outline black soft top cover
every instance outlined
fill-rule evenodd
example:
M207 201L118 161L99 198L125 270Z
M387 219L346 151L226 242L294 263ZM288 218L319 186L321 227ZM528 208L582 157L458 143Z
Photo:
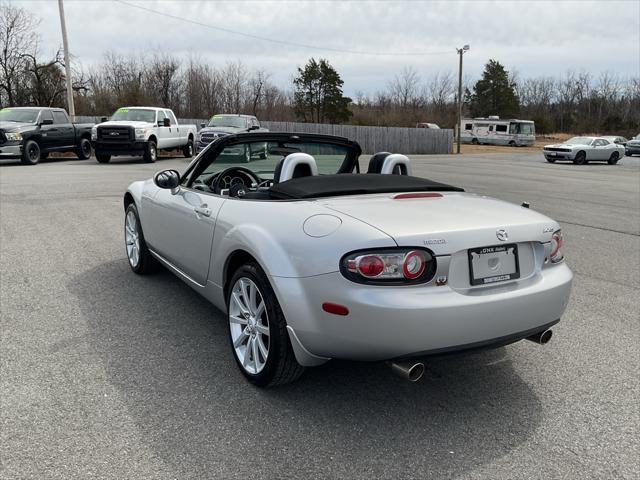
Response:
M350 195L385 193L420 192L437 191L453 191L462 192L464 189L422 178L403 175L377 174L354 174L345 173L339 174L300 177L276 184L270 188L271 195L277 198L298 199Z

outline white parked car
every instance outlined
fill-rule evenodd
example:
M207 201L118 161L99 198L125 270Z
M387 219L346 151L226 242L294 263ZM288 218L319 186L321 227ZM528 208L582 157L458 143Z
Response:
M553 163L559 160L571 160L574 164L583 165L591 161L603 161L612 165L616 164L625 153L625 146L610 141L603 137L574 137L562 143L544 146L543 153L548 162Z
M197 129L195 125L189 125L179 124L172 110L163 108L147 107L122 107L117 110L110 119L94 126L91 133L92 142L97 160L101 163L109 162L112 156L124 155L131 156L142 156L145 162L151 163L156 161L159 150L170 150L181 149L184 156L188 158L194 154L194 145Z

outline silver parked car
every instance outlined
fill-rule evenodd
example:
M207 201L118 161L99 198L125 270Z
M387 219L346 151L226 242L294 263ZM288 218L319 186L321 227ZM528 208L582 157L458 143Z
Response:
M637 136L630 140L625 144L625 155L628 156L636 155L640 154L640 134L637 135Z
M544 146L543 153L548 162L553 163L559 160L571 160L574 164L583 165L591 161L603 161L612 165L616 164L625 153L625 147L609 140L605 137L574 137L562 143Z
M421 359L430 355L500 346L526 338L545 344L567 306L573 274L563 260L561 231L558 222L532 210L488 197L466 193L460 188L412 176L408 157L384 152L371 157L366 174L359 171L360 146L355 142L332 136L280 133L247 133L226 136L209 145L182 174L172 169L159 172L152 179L131 183L124 197L126 254L133 272L145 275L161 263L226 314L231 350L242 373L253 383L264 387L298 379L304 368L337 359L389 362L395 372L416 381L425 369ZM267 156L247 162L240 152L255 145L267 145Z

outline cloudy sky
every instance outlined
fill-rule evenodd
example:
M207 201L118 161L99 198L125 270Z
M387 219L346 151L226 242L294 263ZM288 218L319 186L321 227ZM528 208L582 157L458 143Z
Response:
M352 95L358 90L371 93L384 88L390 79L405 66L413 66L425 80L435 72L458 71L455 48L470 43L471 49L465 56L465 73L473 77L479 76L488 58L496 59L523 76L558 75L570 69L598 74L607 70L625 76L640 76L640 1L461 1L273 0L146 1L140 0L64 0L71 53L86 68L99 62L104 52L110 50L126 54L159 50L186 59L192 54L217 65L240 59L247 67L265 69L277 85L287 88L296 67L304 64L310 56L327 58L342 75L346 94ZM51 54L61 45L57 0L13 0L12 4L28 9L42 19L40 31L44 53Z

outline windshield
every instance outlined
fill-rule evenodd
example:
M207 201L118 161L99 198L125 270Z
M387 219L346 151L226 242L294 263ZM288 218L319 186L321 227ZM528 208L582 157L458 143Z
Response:
M243 128L247 128L247 120L246 118L233 115L214 115L209 121L207 126L212 127L224 127Z
M0 110L0 121L16 122L23 123L36 123L39 112L39 109L17 109L5 108Z
M574 137L564 142L566 144L579 145L583 144L586 145L591 143L593 139L589 137Z
M155 110L143 109L138 109L120 108L115 112L111 118L112 121L138 121L150 123L155 123L156 114Z
M278 163L289 154L299 152L307 153L314 157L317 165L319 174L336 174L340 169L351 150L346 146L324 143L295 143L270 141L272 142L254 142L226 147L204 171L199 177L201 179L231 167L235 166L247 168L264 180L273 179L273 175Z

